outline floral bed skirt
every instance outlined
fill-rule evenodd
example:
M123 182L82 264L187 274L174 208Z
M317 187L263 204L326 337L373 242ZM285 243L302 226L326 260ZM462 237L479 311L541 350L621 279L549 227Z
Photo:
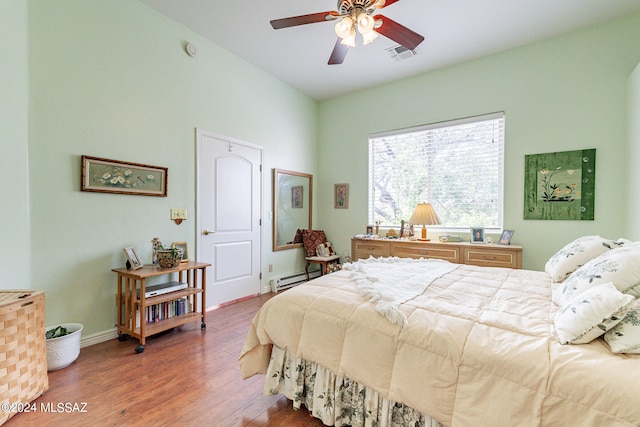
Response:
M377 392L346 377L338 375L315 363L294 356L287 351L274 346L265 380L264 395L282 394L292 401L295 409L299 409L303 403L310 413L328 426L396 427L415 426L445 427L432 418L405 405L386 399Z

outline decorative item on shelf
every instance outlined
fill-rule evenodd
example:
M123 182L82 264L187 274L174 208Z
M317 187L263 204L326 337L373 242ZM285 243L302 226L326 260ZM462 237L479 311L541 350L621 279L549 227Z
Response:
M157 251L163 247L161 242L158 237L154 237L151 242L152 244L152 264L154 266L158 266Z
M417 240L428 241L431 239L427 239L427 234L426 225L437 225L441 224L440 218L438 216L433 207L430 203L422 203L417 205L409 221L410 225L422 225L422 230L421 237Z
M172 248L177 248L183 250L182 255L181 262L188 262L190 259L188 247L188 243L186 242L173 242L172 244Z
M397 238L397 232L393 229L389 229L386 234L386 237L389 238Z
M174 268L178 267L182 259L183 250L178 248L170 248L168 249L159 249L157 252L158 260L158 264L160 268Z
M139 257L134 247L127 247L123 249L127 258L126 265L127 270L136 270L143 267L143 263L141 262Z
M368 225L366 228L366 234L369 235L373 235L373 225Z

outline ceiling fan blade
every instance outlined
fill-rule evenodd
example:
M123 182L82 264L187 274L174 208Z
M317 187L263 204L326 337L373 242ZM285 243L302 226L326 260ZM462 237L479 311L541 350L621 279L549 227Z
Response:
M321 12L310 14L291 17L273 20L269 21L274 29L278 29L314 23L319 22L323 22L335 19L335 17L339 16L338 12L334 11L329 11L325 12Z
M342 64L344 60L349 49L349 46L342 44L340 38L338 38L335 45L328 62L329 65L333 65Z
M383 0L385 1L377 2L379 3L374 6L379 9L380 9L391 5L395 3L400 0ZM380 4L381 3L383 4Z
M411 50L415 49L424 39L423 36L392 20L382 15L373 16L376 21L381 20L383 24L378 28L374 28L377 32L405 47Z

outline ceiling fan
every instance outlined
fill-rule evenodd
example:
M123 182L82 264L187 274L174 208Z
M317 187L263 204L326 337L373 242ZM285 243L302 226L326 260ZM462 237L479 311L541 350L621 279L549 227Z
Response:
M381 14L373 15L375 11L395 3L400 0L337 0L337 11L328 11L284 18L269 21L274 29L279 29L325 21L337 21L335 28L338 38L328 62L330 65L343 63L349 48L355 46L356 28L362 36L365 45L373 41L379 33L412 51L424 40L423 36Z

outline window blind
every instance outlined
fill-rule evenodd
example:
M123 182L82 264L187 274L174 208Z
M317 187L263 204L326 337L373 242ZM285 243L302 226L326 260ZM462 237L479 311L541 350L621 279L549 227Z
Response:
M485 115L426 125L412 128L373 134L369 138L369 222L390 226L399 225L401 220L408 220L417 204L425 202L431 203L440 217L442 225L450 228L476 226L501 229L503 217L504 142L505 124L504 112Z

